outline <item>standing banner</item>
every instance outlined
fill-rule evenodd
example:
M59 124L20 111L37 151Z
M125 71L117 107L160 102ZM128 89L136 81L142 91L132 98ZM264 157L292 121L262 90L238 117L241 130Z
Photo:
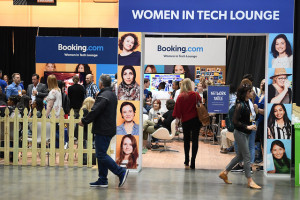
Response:
M178 0L167 0L163 1L155 0L151 1L129 0L120 0L119 5L119 30L126 32L130 31L154 33L170 33L176 33L175 37L180 33L217 33L266 34L269 45L266 49L266 67L266 85L267 83L264 108L265 112L264 129L264 133L265 137L264 141L264 166L265 174L269 176L272 174L290 174L291 158L289 150L292 136L290 116L291 115L292 71L293 62L292 57L294 6L294 0L288 0L284 1L278 0L254 0L250 1L246 0L213 0L209 1L203 0L191 0L187 2ZM145 41L145 66L144 71L148 73L181 73L190 78L196 82L203 77L217 83L225 82L225 75L221 65L201 67L201 63L193 63L192 60L197 60L208 48L202 50L197 48L204 46L196 43L189 43L186 45L179 42L177 46L174 44L165 44L169 41L169 37L158 38L152 37L153 41L149 43L147 37ZM186 46L195 47L195 52L184 52ZM218 68L222 74L210 73L213 68ZM178 60L182 54L187 55L192 55L192 57L183 57L181 64ZM279 155L275 155L277 150L284 152ZM214 51L219 52L218 47L214 47ZM184 38L176 38L181 41ZM295 145L300 142L296 140ZM147 48L152 49L151 53Z
M141 84L142 86L141 71L141 33L135 32L119 32L119 39L118 44L115 48L118 46L118 66L117 95L118 99L117 118L116 154L116 160L117 164L133 171L139 171L141 168L141 162L142 144L140 138L142 130L141 126L142 122L140 119L143 113L141 101L143 98Z
M229 110L229 86L208 86L207 99L207 107L208 113L225 114L227 114Z

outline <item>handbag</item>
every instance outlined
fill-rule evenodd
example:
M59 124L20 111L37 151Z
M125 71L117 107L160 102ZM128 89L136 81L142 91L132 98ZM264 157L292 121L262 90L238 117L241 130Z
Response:
M196 108L199 121L201 122L203 126L208 126L210 123L210 118L207 110L203 104L198 102L197 97L197 93L196 96Z

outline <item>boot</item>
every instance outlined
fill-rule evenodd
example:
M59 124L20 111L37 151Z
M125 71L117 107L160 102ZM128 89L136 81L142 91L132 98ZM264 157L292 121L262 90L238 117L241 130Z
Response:
M219 178L223 179L223 181L227 184L231 184L233 183L228 180L228 178L227 173L226 175L224 171L223 171L219 174Z

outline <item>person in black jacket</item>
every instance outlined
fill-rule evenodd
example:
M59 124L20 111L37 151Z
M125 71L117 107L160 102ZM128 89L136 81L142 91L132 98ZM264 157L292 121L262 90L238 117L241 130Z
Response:
M76 75L75 75L72 80L73 80L74 84L68 88L68 95L70 102L70 109L73 109L74 111L74 115L77 120L79 117L79 111L85 98L85 89L82 85L78 84L79 80L79 77Z
M107 180L108 169L113 173L118 176L120 181L119 186L120 188L125 183L129 170L125 168L118 166L116 162L107 154L108 147L113 136L116 135L116 118L117 100L116 93L112 92L111 85L111 76L104 74L100 76L99 82L99 86L101 90L96 97L95 103L90 112L86 116L82 118L78 125L83 126L93 122L92 133L95 134L95 140L96 156L98 160L98 167L99 177L97 181L90 183L90 186L95 187L108 187L108 178Z
M238 162L244 161L244 165L245 175L248 180L248 187L255 189L262 189L253 181L250 170L250 161L249 140L249 136L252 130L256 130L256 125L251 123L250 116L251 112L248 100L253 97L252 86L253 85L245 84L239 87L237 91L237 98L236 105L233 117L234 129L234 135L235 141L239 150L237 154L231 161L227 166L226 169L219 174L219 177L224 180L224 183L231 184L227 176L233 167L238 164Z

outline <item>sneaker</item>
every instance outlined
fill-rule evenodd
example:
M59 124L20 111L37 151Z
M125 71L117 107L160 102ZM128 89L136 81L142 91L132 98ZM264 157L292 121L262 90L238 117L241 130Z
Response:
M119 177L120 182L119 183L119 187L122 187L124 184L127 178L129 171L127 168L126 171L120 176Z
M240 164L237 164L236 166L232 168L231 172L243 172L243 166L240 166Z
M251 174L253 174L253 171L251 166L250 169ZM243 172L246 172L244 170L243 168Z
M228 152L228 150L227 149L223 149L223 147L220 151L220 153L227 154Z
M107 188L108 187L108 183L107 182L103 182L99 180L95 181L97 182L92 182L90 183L90 187L98 187Z

